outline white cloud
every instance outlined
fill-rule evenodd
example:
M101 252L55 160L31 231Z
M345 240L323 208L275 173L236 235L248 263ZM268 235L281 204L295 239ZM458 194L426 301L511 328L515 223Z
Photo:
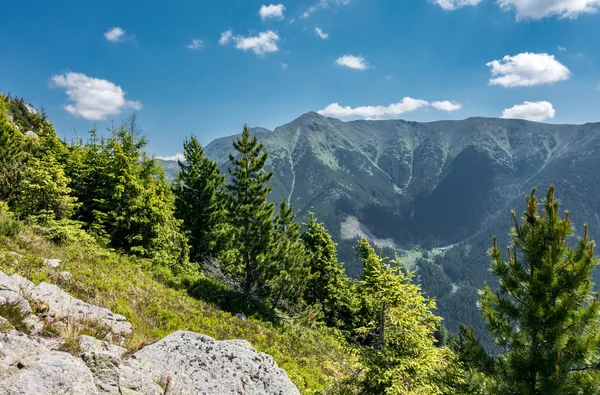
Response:
M264 21L268 19L276 19L280 20L284 18L283 14L286 8L283 4L279 4L275 5L271 4L267 6L262 5L259 11L259 14L262 20Z
M68 72L64 74L51 76L51 86L66 89L66 93L72 103L64 106L65 111L88 120L102 120L111 115L117 115L123 110L127 108L132 108L138 110L142 108L141 102L135 101L129 101L125 99L125 93L121 87L107 80L89 77L81 73Z
M234 36L233 39L236 42L235 47L243 51L250 50L259 56L263 56L267 53L277 52L279 49L276 42L280 39L277 33L270 31L258 33L258 36L249 36L245 37L241 36Z
M126 31L123 29L119 27L114 27L105 32L104 35L105 39L111 42L118 42L125 41L127 38Z
M482 0L430 0L434 3L437 4L445 10L451 11L460 8L467 6L475 6L479 4Z
M600 7L600 0L497 0L498 3L502 9L506 11L516 9L517 19L541 19L545 17L556 16L563 18L575 18L582 14L596 12Z
M445 111L450 112L460 110L462 107L462 105L458 103L446 100L447 101L436 101L431 103L431 106L441 111Z
M344 55L336 60L336 64L340 66L363 71L371 67L368 64L362 56Z
M565 51L569 50L565 47L559 46L558 45L558 50L562 52Z
M323 32L323 30L318 27L315 27L315 34L318 35L321 39L325 40L329 38L329 34Z
M204 47L204 43L203 40L199 39L193 39L191 43L186 46L188 48L193 50L197 50L202 48Z
M388 105L389 106L361 106L353 108L349 106L344 107L336 103L332 103L325 108L318 111L319 114L343 119L388 119L397 117L402 114L408 112L431 106L439 110L448 111L455 111L462 107L460 104L448 101L439 101L431 103L424 100L404 97L401 102Z
M229 29L226 31L221 33L221 36L219 42L220 45L227 45L230 41L232 37L232 31L233 30Z
M166 161L185 161L185 158L183 154L181 153L176 153L175 155L163 157L162 156L158 156L155 158L160 159Z
M325 9L332 5L346 5L353 1L351 0L319 0L317 3L307 9L300 17L301 19L305 19L309 17L314 13L321 9Z
M527 87L552 83L563 80L568 80L571 74L568 68L556 60L553 55L529 53L523 53L513 56L506 56L500 60L495 60L486 64L491 68L491 72L494 77L489 80L490 85L499 85L505 87Z
M516 105L503 111L502 118L515 119L522 119L540 122L549 119L554 118L556 112L551 103L546 101L532 102L526 101L522 104Z
M282 70L283 68L284 70L290 67L289 66L287 63L281 63Z

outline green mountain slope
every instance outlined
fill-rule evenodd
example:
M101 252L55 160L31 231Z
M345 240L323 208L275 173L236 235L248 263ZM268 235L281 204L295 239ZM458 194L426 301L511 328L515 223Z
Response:
M366 236L382 247L396 247L404 256L405 266L417 269L420 280L427 291L438 298L439 310L450 330L456 330L462 321L484 332L482 320L475 304L484 280L491 280L486 252L495 233L501 245L508 244L508 230L512 224L510 209L522 210L522 198L534 186L544 189L554 182L565 207L573 210L575 225L589 224L592 236L600 234L600 203L595 197L598 191L594 181L600 171L600 124L572 125L551 125L518 120L481 118L423 123L398 120L344 122L314 113L308 113L268 134L260 136L270 154L269 167L274 170L272 198L277 201L288 197L300 214L312 211L325 222L339 245L341 259L346 263L346 270L352 276L358 276L362 270L353 255L352 247L356 237ZM206 147L207 154L226 168L230 137L215 141Z

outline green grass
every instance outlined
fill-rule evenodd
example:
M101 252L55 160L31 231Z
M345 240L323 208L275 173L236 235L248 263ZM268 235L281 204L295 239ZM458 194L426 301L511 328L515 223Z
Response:
M37 283L44 281L56 284L74 296L88 302L106 307L119 314L125 315L134 327L133 335L125 341L129 350L136 350L177 330L188 330L208 335L218 340L231 339L246 339L258 350L272 355L280 367L284 368L291 379L303 393L320 393L353 374L357 365L357 356L338 333L327 329L312 329L297 325L288 324L276 325L253 318L242 321L212 304L189 296L185 291L169 288L155 280L148 267L147 261L117 254L89 243L57 246L24 227L17 237L0 237L0 250L15 251L24 255L19 261L6 254L0 254L0 269L8 274L18 273ZM59 269L48 268L40 258L57 258L63 260ZM60 270L71 272L71 277L66 279L59 275Z
M25 321L26 315L19 304L19 302L5 302L0 304L0 316L7 320L9 324L17 330L22 332L29 333L31 329Z

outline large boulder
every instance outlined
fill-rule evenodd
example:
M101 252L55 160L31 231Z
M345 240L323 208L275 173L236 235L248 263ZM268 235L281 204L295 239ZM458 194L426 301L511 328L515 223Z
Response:
M82 360L64 352L53 351L45 347L42 341L31 336L8 333L0 333L0 395L31 394L88 394L93 395L98 393L93 376Z
M151 345L145 347L126 359L121 366L121 386L126 389L128 382L140 377L150 378L155 382L166 382L170 377L169 392L180 394L269 394L276 395L299 394L298 390L288 377L285 371L277 366L271 356L256 351L246 341L217 341L207 336L188 331L178 331ZM138 382L135 389L145 388Z

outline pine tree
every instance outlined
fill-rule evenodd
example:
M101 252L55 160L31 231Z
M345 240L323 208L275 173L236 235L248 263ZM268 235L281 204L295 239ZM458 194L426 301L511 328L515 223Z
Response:
M247 300L252 296L263 296L270 265L270 256L272 245L273 218L274 204L268 202L267 197L271 190L267 183L273 177L273 172L265 172L264 168L268 157L263 145L256 136L252 136L248 127L244 125L242 136L233 141L233 146L237 152L228 154L231 165L229 169L230 181L226 186L226 207L228 211L229 249L234 251L232 262L227 263L230 274L242 283L242 291Z
M309 269L308 265L309 255L301 241L300 224L294 221L296 216L293 206L288 206L287 201L283 200L280 205L280 209L275 218L274 231L274 250L272 254L272 264L271 271L273 273L269 282L272 302L272 311L279 307L282 301L290 302L293 306L297 304L299 298L303 295L309 273Z
M5 200L10 202L14 199L21 180L24 169L24 162L26 158L26 154L24 150L24 138L17 128L10 120L8 116L6 104L4 96L0 94L0 200Z
M543 212L539 213L535 189L526 197L527 209L520 224L513 210L512 247L508 247L508 261L504 260L495 239L490 254L492 261L492 271L499 278L500 290L497 294L486 284L482 293L481 308L489 328L505 351L500 360L499 392L533 395L538 394L588 394L600 392L598 381L600 333L599 329L600 307L597 294L592 296L591 274L598 262L593 253L594 242L589 240L587 224L584 228L584 237L579 239L574 248L567 244L567 239L573 232L568 210L563 220L559 216L559 201L554 198L554 186L550 186L543 204Z
M204 150L194 135L192 137L184 142L184 162L179 161L180 170L174 188L176 199L176 216L183 221L183 227L189 238L192 260L199 262L204 258L216 255L217 251L210 248L214 241L214 233L217 225L223 218L224 214L219 192L224 185L224 178L221 174L217 163L204 156Z
M323 223L317 221L313 213L309 213L305 225L306 229L302 234L302 240L306 249L310 254L308 265L310 271L304 296L306 303L320 306L325 323L329 326L344 328L352 327L352 312L350 294L351 281L346 277L342 263L338 262L337 256L336 245L331 236L327 231Z
M426 298L418 285L411 283L412 274L405 275L397 259L388 264L376 254L369 242L364 239L357 245L357 253L364 265L363 279L358 283L358 291L369 301L370 309L374 312L372 319L364 321L364 326L356 330L372 336L371 346L366 348L364 354L364 363L367 369L363 383L364 393L409 394L442 394L455 393L463 384L461 365L450 350L445 347L436 348L434 335L442 319L432 314L435 307L434 300Z
M15 211L20 215L24 217L35 217L42 222L54 219L58 220L70 218L78 204L75 197L71 196L71 190L68 186L70 180L65 175L63 166L51 155L47 155L40 159L34 157L29 160L15 201Z

